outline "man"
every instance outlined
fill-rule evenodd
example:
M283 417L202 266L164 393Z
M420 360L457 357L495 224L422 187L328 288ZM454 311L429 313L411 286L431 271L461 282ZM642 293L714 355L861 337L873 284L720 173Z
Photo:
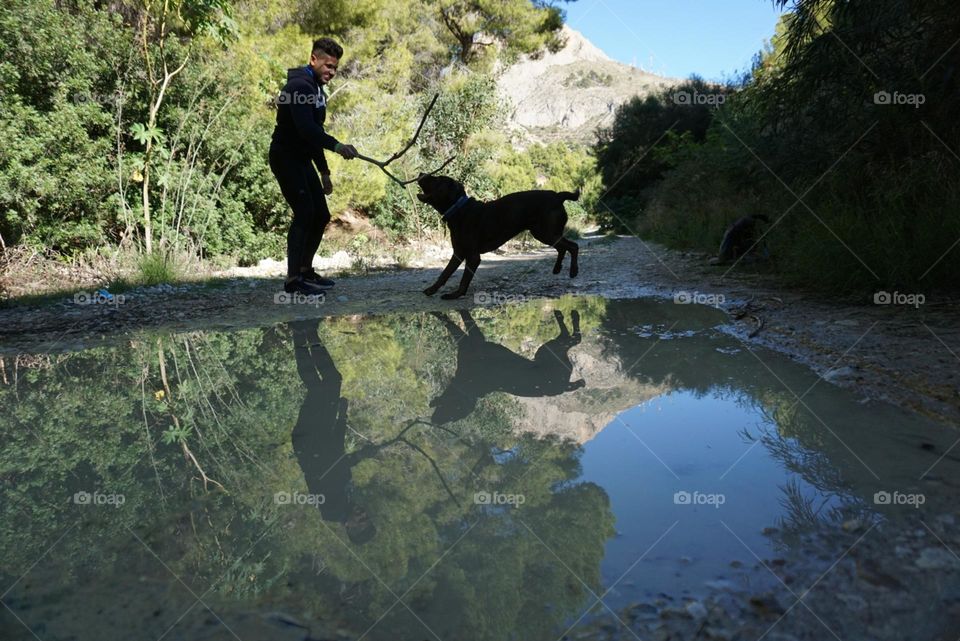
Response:
M333 187L323 150L333 150L349 161L357 156L357 150L351 145L343 144L324 131L327 101L322 87L335 76L343 51L342 47L330 38L320 38L314 42L308 65L288 70L288 81L277 99L277 120L269 153L270 167L278 182L283 196L293 210L293 218L287 240L287 275L283 288L287 293L317 294L334 285L332 280L319 276L312 268L313 258L320 245L325 227L331 219L325 196L332 193ZM319 179L311 164L312 160L320 174Z

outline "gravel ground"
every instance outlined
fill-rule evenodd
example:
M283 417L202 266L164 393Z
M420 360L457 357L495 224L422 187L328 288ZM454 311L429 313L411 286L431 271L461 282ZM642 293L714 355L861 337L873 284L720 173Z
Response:
M865 292L857 299L828 299L779 285L771 276L709 265L705 255L680 253L632 237L582 240L581 271L577 280L550 273L554 252L550 249L486 256L467 298L449 302L421 294L445 262L446 251L438 247L427 248L413 267L342 276L324 301L307 304L277 304L276 297L280 292L279 262L230 271L213 284L161 285L124 292L122 303L78 304L73 297L28 305L13 305L0 309L0 355L48 351L65 351L121 340L131 332L145 328L182 329L223 329L255 326L306 317L462 308L499 300L529 299L575 293L621 298L653 295L716 303L730 314L729 332L750 343L772 348L806 364L835 384L856 387L860 395L887 401L951 425L960 423L960 309L959 301L929 297L923 306L873 304L874 292ZM335 273L347 265L344 255L317 260L320 272Z

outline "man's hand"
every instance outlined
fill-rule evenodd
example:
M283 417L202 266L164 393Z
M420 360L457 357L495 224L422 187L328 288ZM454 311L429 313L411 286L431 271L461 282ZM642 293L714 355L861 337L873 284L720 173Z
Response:
M333 186L330 174L322 174L320 176L324 194L328 196L333 193Z
M350 160L355 158L359 155L355 147L351 145L347 145L340 143L338 143L335 148L335 152L341 155L345 159Z

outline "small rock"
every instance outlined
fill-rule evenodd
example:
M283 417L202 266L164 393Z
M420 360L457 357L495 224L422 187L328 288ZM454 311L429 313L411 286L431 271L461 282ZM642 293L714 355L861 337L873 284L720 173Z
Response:
M921 569L930 570L955 569L960 567L960 560L949 551L941 547L929 547L921 551L920 555L915 562L915 565Z
M853 368L848 366L829 370L821 376L823 379L829 382L834 382L839 380L851 378L856 376L856 370Z
M835 595L835 598L842 602L847 608L855 611L859 611L865 609L867 605L866 600L858 595L854 594L845 594L841 593Z
M954 586L950 586L943 589L939 596L941 601L948 602L960 602L960 587Z
M757 612L763 615L770 616L778 616L784 614L785 610L779 603L774 595L770 593L751 596L749 600L750 605L754 607Z
M722 591L735 589L735 585L731 581L724 579L718 579L716 580L706 581L705 584L706 587L712 590Z
M693 601L685 605L686 612L696 620L701 620L707 617L708 612L705 606L700 601Z
M702 634L704 638L717 641L730 641L733 637L733 632L720 628L708 626L703 629Z
M348 297L344 295L339 295L341 296L337 296L336 300L339 302L346 302L348 301Z
M863 526L862 522L858 519L849 519L851 520L844 521L841 526L842 529L847 532L855 532L860 530Z
M772 632L767 638L771 641L797 641L797 638L793 636L786 633L777 631L778 632Z
M671 607L666 607L660 610L660 616L662 619L681 618L691 618L692 616L686 609Z

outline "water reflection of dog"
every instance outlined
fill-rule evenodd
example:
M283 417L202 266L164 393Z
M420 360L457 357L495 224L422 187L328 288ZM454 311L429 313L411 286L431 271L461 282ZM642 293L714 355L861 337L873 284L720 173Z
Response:
M432 419L434 423L443 424L464 418L474 410L480 398L497 391L515 396L528 397L554 396L583 387L586 382L582 379L571 383L572 365L568 353L571 348L581 342L578 311L571 311L572 333L567 329L561 311L553 311L559 330L559 336L541 345L532 361L499 344L487 341L468 311L461 309L460 314L465 328L465 332L444 314L434 313L443 323L456 342L458 351L456 373L442 394L429 403L434 409Z
M310 493L324 498L318 506L323 519L344 524L350 541L360 544L367 542L375 535L376 529L364 509L354 503L352 493L351 468L378 448L365 447L350 454L345 451L348 401L340 396L342 378L329 354L320 341L317 330L319 319L293 322L289 324L293 336L295 357L298 373L307 390L292 436L292 443Z

